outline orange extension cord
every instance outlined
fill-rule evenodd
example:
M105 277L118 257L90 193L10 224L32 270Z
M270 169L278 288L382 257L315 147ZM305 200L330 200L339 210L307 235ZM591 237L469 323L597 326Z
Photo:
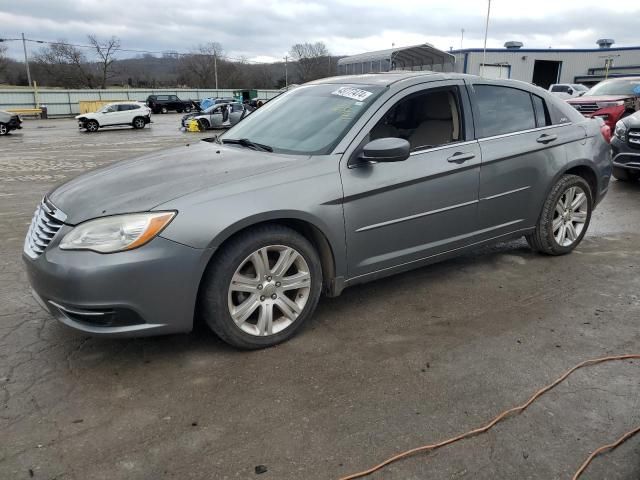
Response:
M562 382L575 371L581 368L605 362L611 361L635 359L640 359L640 354L629 354L625 355L609 356L584 361L570 369L555 381L539 390L525 403L502 412L486 425L437 443L422 446L398 454L369 469L343 477L339 480L351 480L367 476L379 470L396 461L420 452L432 451L445 446L475 435L487 432L498 423L508 416L515 413L520 413L529 407L538 398ZM596 456L607 450L613 449L640 432L640 427L628 432L612 444L604 445L593 452L585 461L574 475L571 480L577 480Z

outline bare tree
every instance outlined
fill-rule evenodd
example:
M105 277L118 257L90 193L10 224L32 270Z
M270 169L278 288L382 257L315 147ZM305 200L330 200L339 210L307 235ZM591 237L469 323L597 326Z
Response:
M0 45L0 76L4 74L7 69L9 63L7 55L7 47L4 45Z
M310 43L297 44L293 45L290 50L291 57L296 61L301 81L305 82L326 76L328 70L327 67L330 61L330 54L328 49L323 42Z
M114 69L115 53L120 49L121 43L118 37L113 36L102 45L95 35L88 35L88 40L95 50L99 61L98 62L100 70L101 84L101 88L106 89L108 80L115 75Z
M206 44L197 46L190 54L182 57L183 74L188 83L198 88L215 87L216 68L218 71L218 77L219 81L221 72L224 68L223 64L224 62L221 58L223 54L223 50L220 44L216 42L211 42Z
M85 87L94 88L95 84L95 78L91 71L91 67L82 51L63 40L59 40L58 42L50 44L49 46L40 50L35 56L36 65L50 77L49 82L58 85L69 88Z

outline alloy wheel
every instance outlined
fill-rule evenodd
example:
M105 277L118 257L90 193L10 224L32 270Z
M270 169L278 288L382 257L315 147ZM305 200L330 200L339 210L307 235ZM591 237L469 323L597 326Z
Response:
M228 308L233 321L243 332L255 336L268 336L283 331L295 322L304 309L310 297L311 275L307 262L301 254L291 247L280 245L270 245L256 250L242 261L232 277L228 292Z
M589 204L587 196L583 189L578 186L571 186L559 198L555 208L553 221L552 225L553 235L558 245L565 247L571 246L581 235L587 221Z
M90 132L95 132L98 130L98 126L97 122L93 121L91 121L86 124L86 129Z
M8 128L5 124L1 123L0 124L0 135L7 135L8 133Z
M144 120L142 119L136 119L134 123L136 128L140 128L138 129L144 128L145 124Z

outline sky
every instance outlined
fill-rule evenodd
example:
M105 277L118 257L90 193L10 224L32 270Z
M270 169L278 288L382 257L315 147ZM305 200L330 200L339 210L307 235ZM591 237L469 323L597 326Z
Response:
M252 61L280 61L294 43L323 41L333 55L347 55L388 48L428 42L441 49L461 48L461 29L464 29L463 48L482 48L488 0L312 0L306 1L284 0L191 0L183 2L172 0L47 0L0 0L0 38L18 38L23 31L27 38L52 41L65 40L72 43L86 44L86 35L92 33L103 39L115 35L121 39L123 48L156 51L190 52L199 44L219 42L229 57L243 57ZM596 39L615 38L615 46L640 45L640 39L636 34L640 9L640 2L623 0L613 2L585 0L492 0L487 45L491 47L502 47L505 41L518 40L527 48L596 48ZM19 58L23 55L21 42L5 42L12 57ZM29 52L35 53L41 46L28 43ZM120 52L122 58L136 54Z

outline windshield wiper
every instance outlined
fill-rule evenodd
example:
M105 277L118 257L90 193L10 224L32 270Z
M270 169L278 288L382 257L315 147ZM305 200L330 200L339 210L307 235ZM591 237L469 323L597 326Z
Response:
M227 144L237 144L249 148L256 150L261 151L273 152L273 148L267 145L262 144L254 142L246 138L236 139L228 139L224 138L226 139L222 139L222 143Z

